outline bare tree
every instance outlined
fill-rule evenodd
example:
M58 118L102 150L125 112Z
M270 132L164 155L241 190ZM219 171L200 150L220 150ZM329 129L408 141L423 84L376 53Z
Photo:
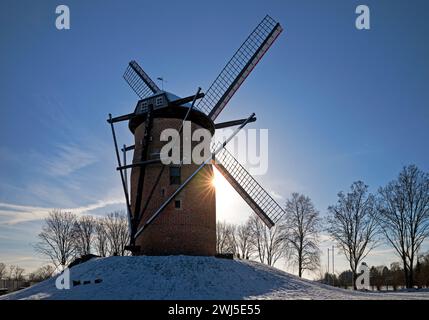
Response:
M283 225L286 244L292 263L298 266L298 275L302 278L303 271L306 270L314 271L320 266L320 250L318 246L320 223L319 213L315 208L310 198L297 193L293 193L290 199L286 200L285 213L285 220Z
M8 280L13 280L15 272L15 270L16 266L14 265L10 265L9 267L9 271L7 277Z
M400 262L392 262L390 268L390 285L394 288L392 289L396 291L399 288L405 285L404 277L404 273L400 266Z
M419 288L425 287L428 288L429 286L429 253L427 253L419 256L417 265L416 266L416 281Z
M9 265L9 269L7 278L10 280L14 280L15 276L15 269L18 267L15 265Z
M47 279L51 277L55 271L55 268L51 265L46 265L41 267L35 271L31 273L30 273L28 277L30 281L39 282Z
M74 237L76 249L76 253L77 253L81 256L90 254L94 236L95 230L95 221L93 217L89 216L82 216L75 222L74 229Z
M218 221L216 224L216 251L219 255L219 253L223 253L225 250L227 241L226 222L224 222Z
M110 249L112 255L116 255L125 256L125 248L129 243L129 238L128 223L124 211L116 211L108 214L105 220L105 226Z
M266 235L267 242L266 246L267 253L266 258L267 256L267 264L270 266L274 266L275 264L281 257L284 253L284 238L281 231L281 227L276 225L269 229L265 225L267 237Z
M341 191L338 195L338 200L336 205L330 206L328 208L329 215L327 219L327 230L332 239L336 242L339 248L344 254L350 265L353 275L354 288L356 289L355 281L357 277L357 269L359 264L375 246L377 242L376 206L374 196L368 193L368 186L361 181L357 181L352 184L350 193L345 194Z
M63 269L75 257L74 227L76 220L76 216L69 212L63 212L60 210L53 210L45 220L44 226L42 228L42 232L38 235L39 241L35 246L35 250L50 259L57 269L60 265Z
M261 263L265 263L266 259L266 243L267 245L266 236L266 227L261 221L259 217L253 214L249 219L248 223L251 231L251 239L250 239L253 252L256 252L258 258Z
M10 265L9 268L9 280L13 280L22 281L24 278L24 274L25 270L17 265Z
M229 224L228 229L227 235L229 252L236 256L238 252L237 251L237 241L236 237L237 231L237 225L233 224Z
M108 239L105 222L104 219L98 218L95 222L95 238L94 245L97 255L104 257L108 255L109 250Z
M246 223L238 226L236 230L236 236L237 252L239 256L243 259L249 259L251 255L251 251L252 247L251 240L252 236L251 229L249 222Z
M217 253L222 254L229 253L236 254L236 237L235 239L236 226L225 222L217 222L216 229L216 247Z
M24 279L24 277L25 269L20 267L17 267L15 271L15 279L19 281L25 280Z
M4 263L0 263L0 280L4 278L6 275L6 265Z
M283 247L284 243L283 238L280 227L275 226L270 229L264 224L257 215L252 215L249 219L249 227L251 231L251 238L250 242L252 246L252 251L256 252L260 262L265 263L273 267L283 254Z
M405 279L407 288L413 287L414 283L414 266L422 243L429 235L429 175L421 171L414 165L404 167L400 173L398 178L379 190L380 198L379 216L377 220L387 240L393 247L402 260Z

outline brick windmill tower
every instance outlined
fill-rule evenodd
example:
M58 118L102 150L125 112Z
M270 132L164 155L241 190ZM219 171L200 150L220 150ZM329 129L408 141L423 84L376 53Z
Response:
M133 254L162 255L178 254L195 255L216 255L216 210L215 191L212 184L213 164L268 227L272 227L284 213L282 209L224 146L248 123L256 120L254 113L245 119L219 123L214 122L234 94L277 37L282 31L281 25L267 15L252 32L236 52L204 95L199 88L195 95L182 98L160 89L135 61L131 61L124 75L125 80L140 98L133 113L107 119L111 126L118 164L128 212L130 236L130 244L128 248ZM236 126L234 133L222 143L212 146L212 152L202 164L180 162L180 164L163 164L161 151L166 142L161 139L161 133L166 129L176 129L179 133L178 140L186 139L182 133L185 123L190 123L190 130L207 129L213 137L216 129ZM134 145L122 147L123 159L118 148L114 124L123 121L128 121L129 128L134 137ZM133 158L131 163L127 165L127 154L133 150ZM183 144L179 144L180 153L184 155ZM129 178L127 169L132 169ZM191 148L195 147L195 142L191 142Z

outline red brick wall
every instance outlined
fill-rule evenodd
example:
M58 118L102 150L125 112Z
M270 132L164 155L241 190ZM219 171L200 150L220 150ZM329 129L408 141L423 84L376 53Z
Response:
M141 254L156 255L184 254L189 255L214 255L216 251L216 216L215 191L211 182L213 177L213 170L211 165L206 165L192 181L180 192L176 198L182 200L182 209L175 209L173 200L161 213L143 232L136 241L136 245L141 246ZM170 185L170 168L166 166L142 219L140 226L142 226L172 193L177 189L178 185ZM179 128L182 123L181 119L155 118L153 125L148 157L153 152L159 152L164 143L160 141L160 134L163 129L170 128ZM162 164L155 164L146 166L140 211L143 209L162 167ZM131 207L135 208L137 183L140 168L133 168L131 175ZM134 161L138 161L141 148L141 141L144 135L144 123L135 130L135 157ZM200 165L190 164L181 166L181 181L184 182ZM201 127L193 123L192 131ZM160 191L164 189L164 197Z

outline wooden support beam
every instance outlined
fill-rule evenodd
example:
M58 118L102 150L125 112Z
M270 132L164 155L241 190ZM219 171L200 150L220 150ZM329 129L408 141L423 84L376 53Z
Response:
M107 120L109 123L113 123L123 121L129 120L135 116L135 114L134 113L130 113L128 114L112 118L110 118Z
M175 100L170 102L171 105L175 105L179 106L184 104L187 103L192 102L195 98L195 100L200 99L204 97L204 93L199 93L196 95L194 95L179 99Z
M228 127L240 125L246 121L248 119L238 119L240 120L236 120L225 122L215 124L215 129L219 129ZM258 119L255 117L254 117L247 122L249 123L254 122Z

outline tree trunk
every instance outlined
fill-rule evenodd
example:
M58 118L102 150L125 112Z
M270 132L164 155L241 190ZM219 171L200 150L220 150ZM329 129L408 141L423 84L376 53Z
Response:
M409 273L409 277L408 284L409 286L406 288L413 288L414 284L414 272L412 267L411 266Z
M352 273L353 290L357 290L356 281L358 276L357 271L356 273L358 267L358 263L355 262L357 261L354 261L350 262L350 265Z
M358 275L357 275L355 271L352 271L353 275L352 280L353 278L353 290L357 290L356 282L357 278Z
M406 288L409 288L409 275L408 268L404 257L403 261L404 273L405 280L405 284Z

